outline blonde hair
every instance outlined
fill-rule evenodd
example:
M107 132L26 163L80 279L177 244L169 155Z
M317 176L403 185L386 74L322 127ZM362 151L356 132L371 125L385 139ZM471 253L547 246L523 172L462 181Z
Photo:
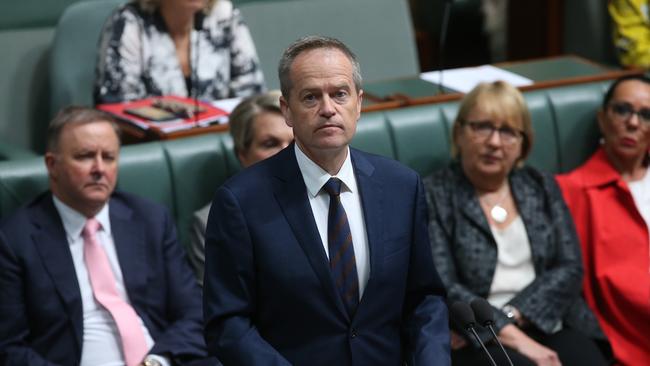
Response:
M262 94L249 97L240 102L231 113L229 119L229 125L230 131L234 144L234 149L236 154L245 153L250 147L252 143L254 134L254 121L257 116L265 112L282 114L279 102L280 92L276 90Z
M133 0L146 12L152 13L159 8L162 0ZM206 5L202 12L207 14L211 11L217 1L218 0L206 0Z
M457 143L457 139L463 124L468 116L474 108L478 107L492 118L496 120L506 121L510 125L521 130L523 134L522 151L518 161L520 162L526 159L532 149L533 139L533 131L530 113L523 96L519 90L507 82L501 81L496 81L491 83L480 83L466 95L461 102L458 113L452 127L452 156L457 158L460 152Z

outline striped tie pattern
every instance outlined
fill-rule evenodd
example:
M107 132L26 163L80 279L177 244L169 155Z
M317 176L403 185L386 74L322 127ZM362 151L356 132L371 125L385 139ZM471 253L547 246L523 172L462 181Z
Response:
M330 264L330 268L334 281L345 306L351 317L354 313L359 301L359 295L358 278L354 250L351 233L346 213L340 199L341 184L341 180L337 178L330 178L323 188L330 196L328 220L328 243Z

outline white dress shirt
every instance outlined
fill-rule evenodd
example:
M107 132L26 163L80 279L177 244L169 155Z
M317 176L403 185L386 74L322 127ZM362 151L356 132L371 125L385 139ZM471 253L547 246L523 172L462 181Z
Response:
M635 181L627 183L636 206L639 212L643 218L649 228L650 226L650 168L646 173L642 179Z
M639 212L643 218L648 228L650 228L650 168L646 173L642 179L632 182L628 182L628 186L636 206ZM650 271L650 267L648 270ZM649 245L650 247L650 240Z
M54 204L61 218L70 248L81 295L83 314L83 342L80 366L124 366L125 364L118 328L110 313L95 300L84 258L84 240L82 236L82 231L87 221L86 217L65 204L53 195ZM130 304L130 301L126 292L122 273L112 235L109 216L109 206L105 205L95 217L102 227L96 232L98 240L106 252L116 283L117 290L120 297ZM146 339L147 346L151 348L154 344L149 332L141 318L138 317ZM154 357L165 365L169 365L168 361L161 356Z
M368 242L360 196L351 160L349 148L348 147L347 156L340 170L334 177L340 179L342 183L340 198L348 219L352 237L359 283L359 295L361 299L369 277L370 269ZM329 195L322 188L332 176L306 156L300 149L296 143L294 147L298 165L307 188L309 201L325 252L329 259L328 236Z
M487 300L495 307L501 308L519 292L531 283L535 278L535 272L532 260L530 244L522 218L519 216L505 228L501 229L491 226L491 230L496 242L498 255L496 268Z

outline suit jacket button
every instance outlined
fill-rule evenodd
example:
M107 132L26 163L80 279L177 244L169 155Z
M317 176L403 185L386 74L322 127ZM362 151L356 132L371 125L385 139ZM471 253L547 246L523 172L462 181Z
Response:
M350 337L353 338L355 338L357 336L357 332L356 329L352 328L350 333Z

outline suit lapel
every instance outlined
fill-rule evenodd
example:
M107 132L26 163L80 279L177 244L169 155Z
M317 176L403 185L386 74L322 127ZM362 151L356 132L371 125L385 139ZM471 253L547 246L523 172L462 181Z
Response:
M80 291L72 256L63 224L52 200L51 194L46 194L36 207L33 213L33 224L37 229L32 236L35 247L41 257L41 261L49 274L61 298L73 325L77 345L81 350L83 326L83 311Z
M488 221L487 220L481 207L474 188L473 186L465 176L459 163L452 168L459 170L456 175L458 177L457 186L457 206L470 223L481 229L488 237L492 236Z
M145 296L146 288L146 263L144 223L134 216L130 208L120 200L112 198L109 204L110 209L109 213L110 217L112 234L126 290L133 305L135 296Z
M383 237L384 229L383 220L384 214L383 210L384 204L384 187L381 181L373 179L374 167L364 156L356 151L351 149L354 171L357 182L363 213L368 241L368 245L370 262L370 272L368 282L366 286L366 293L372 288L373 280L380 277L382 271L384 242Z
M274 194L285 216L287 221L327 294L332 300L341 313L347 317L347 313L335 287L329 267L329 262L322 243L319 234L308 199L308 193L295 157L294 144L280 152L274 161L275 165L271 169L277 174L274 182Z
M533 262L536 270L543 266L543 258L547 257L546 253L548 246L546 242L549 229L547 220L543 217L545 211L544 206L544 195L540 195L530 184L524 180L522 175L516 172L511 175L510 182L510 186L512 190L514 199L525 226L530 245Z

